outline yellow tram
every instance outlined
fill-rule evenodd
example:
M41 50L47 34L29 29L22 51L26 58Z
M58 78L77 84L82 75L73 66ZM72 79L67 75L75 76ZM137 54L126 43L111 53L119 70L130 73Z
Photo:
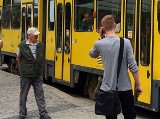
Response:
M17 67L15 58L17 46L21 41L26 39L26 30L32 26L38 27L40 32L39 38L45 45L45 57L46 61L45 74L46 78L54 82L56 82L73 87L79 85L84 88L84 92L89 95L91 99L94 99L96 89L98 84L98 80L103 74L103 68L101 58L93 59L89 57L88 53L95 41L99 38L98 31L102 17L108 14L112 14L115 18L117 25L116 32L118 36L130 39L134 50L134 54L139 67L140 80L143 91L142 95L138 98L135 97L136 105L153 111L160 111L160 64L159 60L160 53L158 49L160 45L160 0L0 0L0 39L3 40L4 46L2 49L2 61L8 65L12 74ZM88 25L84 26L82 21L88 21ZM134 88L134 81L132 78L133 90Z

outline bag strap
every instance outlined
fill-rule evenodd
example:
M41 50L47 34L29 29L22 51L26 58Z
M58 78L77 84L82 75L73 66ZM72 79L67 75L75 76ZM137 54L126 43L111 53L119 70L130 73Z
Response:
M118 85L118 80L121 66L123 57L123 53L124 45L124 39L120 37L120 46L119 53L118 62L117 75L117 83ZM118 90L118 87L116 85L116 90Z

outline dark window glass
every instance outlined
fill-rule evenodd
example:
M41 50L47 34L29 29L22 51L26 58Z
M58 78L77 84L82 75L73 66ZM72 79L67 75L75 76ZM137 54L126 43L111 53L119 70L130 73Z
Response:
M94 25L93 18L93 14L92 16L94 9L94 0L82 0L84 1L80 0L75 0L75 25L74 23L75 27L75 31L85 31L89 32L93 31L93 25L94 27L93 23Z
M26 31L25 32L26 25L26 8L24 6L22 9L22 40L25 40L26 35L25 37Z
M55 6L55 1L53 0L49 0L48 9L48 30L54 30L54 29L55 15L54 17L55 13L54 15L55 8L54 4Z
M10 28L10 24L11 12L11 6L4 6L3 8L2 15L2 19L3 17L2 22L2 27L5 28L9 29Z
M33 20L34 18L33 25L33 26L38 28L38 6L36 4L34 7L34 16Z
M11 5L11 0L3 0L3 6L7 6Z
M32 8L30 7L28 7L27 16L27 24L26 22L27 26L26 25L27 28L26 29L30 28L32 25L31 17L32 13L31 15L32 11Z
M97 12L98 10L97 15L97 32L101 26L101 21L104 16L109 15L113 15L114 18L117 25L116 28L116 32L120 32L121 16L121 0L97 0Z
M126 38L130 39L131 43L132 43L132 47L134 48L135 40L135 26L134 28L135 24L135 6L136 0L127 0L126 13Z
M66 5L65 20L65 53L70 53L70 32L71 18L71 5L72 4L68 3Z
M57 9L57 39L56 48L57 52L61 52L62 48L62 12L63 8L62 10L62 4L58 4Z
M21 11L21 5L20 0L19 1L17 0L13 0L12 3L12 28L20 28L20 24L21 16L20 17Z
M148 66L150 63L150 47L151 31L151 0L142 0L142 4L141 17L141 31L140 35L141 33L140 48L140 56L141 64L144 65Z

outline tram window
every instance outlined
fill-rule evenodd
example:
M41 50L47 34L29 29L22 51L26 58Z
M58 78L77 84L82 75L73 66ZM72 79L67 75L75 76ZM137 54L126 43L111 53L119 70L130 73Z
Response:
M26 20L25 22L26 18L26 8L24 6L22 9L22 40L25 40L25 32L26 34L25 28Z
M93 23L94 24L92 13L93 15L94 7L94 0L82 0L84 1L79 0L75 0L75 21L74 23L75 31L83 31L87 32L85 31L89 32L93 31L93 25L94 27Z
M2 27L6 29L9 29L10 28L10 24L11 12L11 6L4 6L3 8L2 15L2 19L3 17L2 22Z
M54 4L55 6L55 1L54 0L50 0L48 6L48 30L54 30L54 26L55 18L54 13L55 9Z
M114 18L117 25L116 28L116 32L120 32L121 16L121 0L97 0L97 12L98 10L97 15L97 31L99 31L99 29L101 26L101 21L104 16L109 15L113 15Z
M32 8L30 7L28 7L27 20L27 29L31 27L32 25L31 18Z
M142 3L142 8L141 12L142 10L141 17L141 31L140 35L141 33L140 48L140 60L142 65L148 66L150 63L150 47L151 31L151 1L149 0L143 0Z
M133 49L134 49L134 48L135 40L134 42L135 38L135 34L134 36L135 30L135 26L134 28L135 24L135 8L136 0L127 0L126 9L126 36L125 37L129 39L131 41Z
M14 29L20 28L20 24L21 12L21 1L19 0L14 1L16 0L12 0L12 28L16 28Z
M37 28L38 28L38 6L36 4L34 7L34 17L33 26Z
M3 6L6 6L11 5L11 0L3 0Z
M70 32L71 18L71 4L70 3L66 3L65 17L65 53L70 53Z
M158 2L158 11L156 12L158 12L157 16L158 22L158 30L160 34L160 0Z
M57 9L57 38L56 42L57 40L56 45L56 49L58 53L60 53L62 49L62 12L63 8L62 10L62 4L58 4Z

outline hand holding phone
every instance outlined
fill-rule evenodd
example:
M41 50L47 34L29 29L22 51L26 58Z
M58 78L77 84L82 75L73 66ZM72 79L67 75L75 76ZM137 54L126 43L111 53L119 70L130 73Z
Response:
M105 38L105 30L102 26L99 30L99 34L101 39Z

